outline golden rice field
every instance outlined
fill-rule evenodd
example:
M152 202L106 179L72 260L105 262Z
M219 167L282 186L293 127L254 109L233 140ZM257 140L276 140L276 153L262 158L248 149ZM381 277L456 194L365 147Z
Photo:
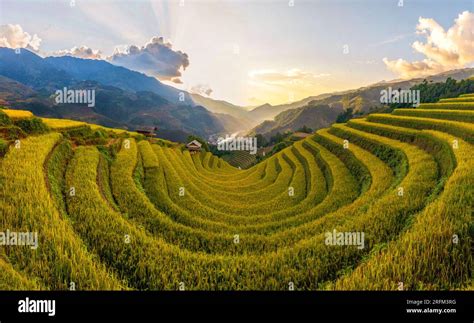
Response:
M81 127L85 125L87 123L78 121L63 119L45 118L41 118L41 119L47 126L56 131L59 131L65 129L80 127Z
M68 120L42 119L48 130L13 139L3 138L10 146L0 161L0 231L38 232L37 248L15 245L0 246L0 290L65 290L74 285L77 290L399 290L445 290L472 289L474 264L472 249L474 230L474 103L471 94L424 105L416 109L397 109L391 114L375 114L323 129L247 169L241 170L209 153L192 154L166 141L148 140L136 134ZM76 139L84 127L103 131L100 144ZM34 118L28 111L3 110L14 125L23 126L18 120Z
M34 116L30 111L20 110L14 110L6 109L2 111L11 119L14 120L27 118L31 118Z

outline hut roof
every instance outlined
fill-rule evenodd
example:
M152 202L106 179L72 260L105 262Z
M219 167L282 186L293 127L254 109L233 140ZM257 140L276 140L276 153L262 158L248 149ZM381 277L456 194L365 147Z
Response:
M199 147L199 148L203 145L199 142L200 141L194 140L192 141L187 144L186 143L186 147Z

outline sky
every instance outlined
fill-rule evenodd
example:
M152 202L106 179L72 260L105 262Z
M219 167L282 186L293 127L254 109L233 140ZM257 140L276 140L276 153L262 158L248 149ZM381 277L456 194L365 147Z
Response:
M105 59L112 63L143 72L173 86L243 106L256 106L264 103L279 104L295 101L314 95L360 87L384 80L422 76L456 68L474 66L474 1L470 0L273 0L229 0L120 1L102 0L20 1L2 0L0 6L0 46L28 48L43 56L71 55L86 58Z

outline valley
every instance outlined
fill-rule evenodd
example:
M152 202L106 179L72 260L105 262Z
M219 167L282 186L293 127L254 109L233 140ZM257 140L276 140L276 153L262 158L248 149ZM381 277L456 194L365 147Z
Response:
M339 321L472 321L474 281L474 14L471 0L350 1L250 0L68 1L0 0L0 52L0 323L19 320L136 321L151 318L155 320L311 321L331 319Z
M2 125L2 137L8 148L0 162L2 225L12 231L38 231L38 249L2 247L0 262L3 269L0 281L1 289L67 289L72 281L79 290L115 289L174 290L183 287L187 290L287 290L290 283L297 290L326 290L353 289L397 290L402 282L404 289L469 289L473 258L470 252L469 227L473 198L472 144L474 139L472 93L453 100L464 107L462 111L445 103L421 104L415 115L408 109L399 109L390 114L374 114L322 129L246 170L240 170L208 152L190 154L182 145L122 130L115 130L75 121L36 118L32 113L15 110L0 110ZM327 237L335 234L358 234L354 244L326 243Z

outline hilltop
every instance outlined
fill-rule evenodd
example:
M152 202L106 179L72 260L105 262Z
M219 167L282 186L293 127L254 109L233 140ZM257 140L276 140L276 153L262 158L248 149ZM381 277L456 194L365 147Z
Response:
M246 170L239 170L208 152L189 153L182 145L154 138L150 140L136 133L69 120L38 118L27 110L0 110L0 196L0 211L4 226L11 232L38 232L38 249L7 244L0 251L0 290L68 290L73 281L77 290L288 290L290 285L296 290L400 290L437 290L472 289L472 220L474 169L472 154L474 142L474 92L434 103L423 103L416 109L395 109L392 113L374 114L319 130Z
M449 79L454 80L462 80L470 78L474 75L474 68L467 68L442 73L428 77L406 80L383 81L372 85L354 90L331 94L326 94L319 97L309 98L294 104L286 106L280 106L277 110L284 110L276 115L273 120L267 120L252 129L249 134L261 134L265 137L268 138L278 133L283 133L287 131L295 131L305 125L313 129L318 129L326 127L337 121L338 116L345 112L351 115L362 116L378 110L384 106L380 101L381 91L390 87L395 90L406 90L425 82L429 84L444 82ZM264 108L268 111L272 107L268 105ZM303 104L296 108L299 104Z
M105 126L116 127L133 130L145 126L156 126L160 128L162 136L177 140L190 134L197 134L204 137L242 127L242 122L230 115L215 114L194 102L188 93L166 85L151 77L101 60L84 59L66 56L62 57L49 57L43 58L25 49L18 54L12 49L0 48L0 99L2 104L18 109L27 109L40 116L70 119L101 124ZM72 89L94 89L97 95L95 107L89 109L86 105L72 104L56 105L53 99L55 91L65 87Z

